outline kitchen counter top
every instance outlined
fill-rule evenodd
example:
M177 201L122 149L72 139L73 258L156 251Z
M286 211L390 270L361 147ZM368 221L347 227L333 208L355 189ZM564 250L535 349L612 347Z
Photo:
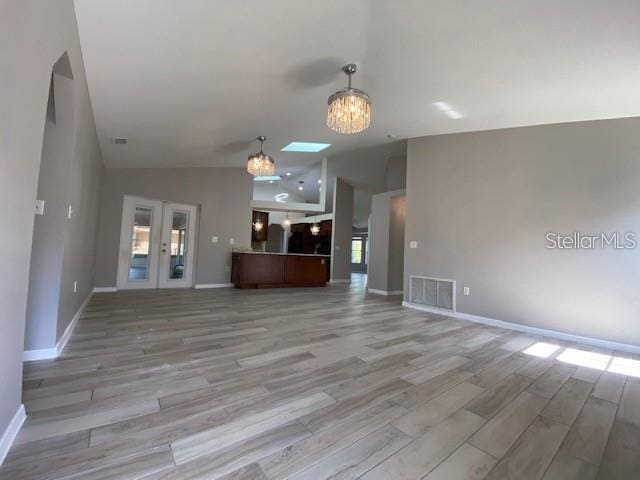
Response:
M270 255L293 256L301 256L316 257L320 257L329 258L331 255L317 254L290 253L268 252L253 251L239 250L233 250L232 253L237 254L241 254L264 255Z

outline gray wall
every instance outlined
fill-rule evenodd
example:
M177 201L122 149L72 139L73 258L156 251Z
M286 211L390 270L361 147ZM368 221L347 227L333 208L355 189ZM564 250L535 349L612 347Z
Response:
M242 168L161 168L157 169L106 169L104 178L100 214L100 230L96 263L96 285L100 287L116 287L119 244L124 194L201 206L197 245L196 284L221 284L230 282L231 248L250 247L251 219L252 177ZM211 243L211 236L219 236L219 243ZM229 238L234 238L235 244L229 245Z
M44 215L35 215L30 270L24 345L26 350L50 348L56 344L57 336L65 237L69 222L67 213L68 205L67 195L73 154L74 133L73 80L55 73L52 79L43 139L42 155L37 192L37 198L45 201Z
M402 189L405 189L406 185L407 161L406 156L396 156L388 159L385 177L385 191L390 191Z
M418 249L405 249L405 273L457 279L458 311L511 322L602 339L640 345L640 294L640 249L617 251L610 249L584 250L552 250L545 248L545 233L554 232L640 231L640 118L540 126L419 138L409 141L408 156L406 242L417 240ZM470 286L471 296L462 296L462 286Z
M353 227L354 197L354 189L351 185L340 178L336 177L333 190L333 213L332 238L331 269L331 280L350 280L351 274L351 242Z
M404 251L403 253L405 217L405 190L396 190L372 196L372 206L370 219L369 246L368 288L388 292L402 290Z
M0 1L0 103L2 109L0 121L0 223L11 228L11 234L3 237L2 271L6 273L0 280L0 300L3 310L0 321L0 432L4 431L20 404L25 322L31 251L34 223L34 205L36 199L48 95L52 66L67 50L74 75L74 110L76 126L72 169L68 184L68 199L73 205L76 213L65 235L77 235L70 240L69 259L65 258L69 275L63 273L61 283L61 304L64 312L74 312L93 288L92 271L95 233L92 229L92 221L97 215L96 209L102 165L85 78L72 0L45 2L35 0ZM71 277L79 280L79 292L73 296ZM72 313L60 322L59 329L71 320Z
M405 224L406 202L406 196L392 197L390 201L389 241L388 291L392 292L401 292L403 288L404 264L404 246Z

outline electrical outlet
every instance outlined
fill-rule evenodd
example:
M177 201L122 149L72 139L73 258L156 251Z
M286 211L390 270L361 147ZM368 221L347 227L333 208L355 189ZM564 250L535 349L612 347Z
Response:
M76 281L74 281L73 288L74 293L77 293L77 286L78 282Z
M216 236L212 236L211 239L211 243L218 243L218 237Z
M36 200L36 209L35 211L36 215L44 215L45 204L45 200Z
M234 245L235 241L234 238L230 238L229 240L229 244L232 245Z
M409 248L414 249L418 248L417 247L417 241L410 241L409 244Z
M463 287L463 295L466 296L470 295L470 288L468 287Z

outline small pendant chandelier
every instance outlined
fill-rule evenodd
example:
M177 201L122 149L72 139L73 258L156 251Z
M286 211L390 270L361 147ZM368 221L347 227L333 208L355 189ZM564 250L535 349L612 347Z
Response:
M259 219L257 219L253 224L254 230L257 232L263 231L262 230L264 226L263 222Z
M339 133L346 134L353 134L361 132L369 128L371 116L371 103L369 95L364 91L351 87L351 77L356 71L356 64L348 64L341 69L348 77L348 87L335 93L329 97L328 104L327 126L331 129Z
M256 139L261 141L260 152L248 156L247 170L251 175L258 176L270 176L274 175L275 169L275 163L272 157L263 152L263 145L266 140L266 136L260 136Z
M320 231L320 227L317 223L313 223L310 227L310 231L313 236L317 236L318 235Z
M287 211L284 219L281 224L283 228L288 228L291 226L291 222L289 217L289 213Z

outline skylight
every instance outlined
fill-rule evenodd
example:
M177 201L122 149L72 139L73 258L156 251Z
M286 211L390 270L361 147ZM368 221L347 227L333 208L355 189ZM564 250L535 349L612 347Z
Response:
M274 181L281 180L281 176L254 176L253 179L254 182L263 182L267 181L271 182Z
M328 148L331 144L320 143L304 142L292 142L280 150L282 151L293 152L297 152L316 153Z

